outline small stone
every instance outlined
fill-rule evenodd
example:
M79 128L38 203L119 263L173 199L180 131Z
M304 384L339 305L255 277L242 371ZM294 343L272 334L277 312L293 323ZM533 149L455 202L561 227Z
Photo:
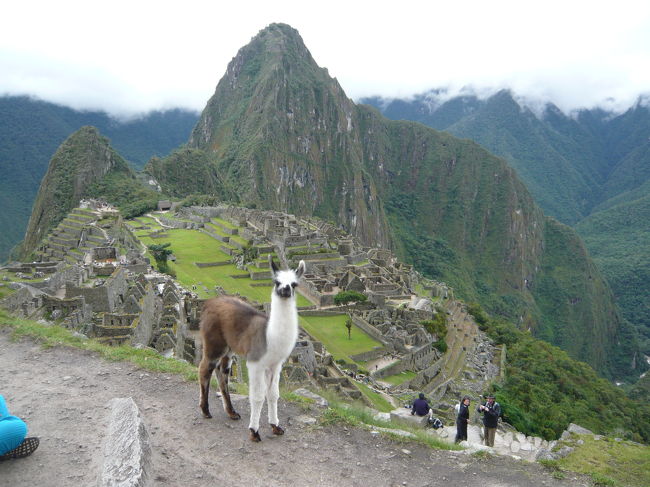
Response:
M410 455L411 453L411 451L407 449L402 449L401 451L405 454Z

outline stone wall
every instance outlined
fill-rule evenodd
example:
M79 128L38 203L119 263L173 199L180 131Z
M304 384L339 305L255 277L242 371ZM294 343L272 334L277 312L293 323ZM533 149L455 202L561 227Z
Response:
M393 344L386 340L381 332L369 323L359 316L353 315L352 318L353 323L367 334L384 345L388 350L394 350Z
M93 312L113 312L124 300L128 287L126 279L126 271L122 268L118 268L104 283L102 286L94 287L80 287L67 282L65 286L66 290L66 297L84 296L86 302L92 306Z
M60 268L46 280L39 283L33 283L34 287L41 289L46 292L51 294L55 293L68 282L74 283L78 286L88 279L89 275L89 270L77 265L71 265Z
M24 317L31 315L34 311L42 306L42 298L45 294L41 291L32 287L23 285L13 293L0 300L0 306L13 313L20 312Z
M118 249L115 247L94 247L92 250L92 260L116 260L118 257Z

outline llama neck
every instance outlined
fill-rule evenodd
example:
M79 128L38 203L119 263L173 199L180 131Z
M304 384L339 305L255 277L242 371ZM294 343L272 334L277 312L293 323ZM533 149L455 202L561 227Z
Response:
M295 297L287 298L285 299L277 297L274 292L271 301L271 305L268 324L269 330L276 333L282 331L290 330L296 328L297 330L297 311Z

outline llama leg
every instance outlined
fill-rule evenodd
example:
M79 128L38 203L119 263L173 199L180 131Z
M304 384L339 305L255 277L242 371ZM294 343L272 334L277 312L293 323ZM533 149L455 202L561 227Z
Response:
M250 439L255 442L261 441L259 434L259 422L264 399L264 394L266 388L264 370L259 364L248 362L247 366L249 374L249 399L251 411L249 427L250 433Z
M279 421L277 411L277 404L279 396L279 383L282 364L279 364L276 368L272 369L267 372L269 379L267 385L267 397L268 419L272 429L273 434L278 435L284 434L284 430L279 425Z
M235 411L232 405L228 387L230 370L231 359L229 355L226 355L221 358L218 368L217 366L217 373L222 399L224 409L231 419L236 420L240 419L241 416Z
M210 360L204 355L200 363L199 368L200 394L200 408L204 417L208 419L212 417L209 411L209 394L210 380L215 367L215 362Z

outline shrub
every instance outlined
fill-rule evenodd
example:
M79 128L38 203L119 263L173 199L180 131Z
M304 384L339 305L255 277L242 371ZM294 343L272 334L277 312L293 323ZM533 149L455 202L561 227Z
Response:
M470 315L472 315L479 326L483 330L482 326L486 325L488 321L488 317L481 307L478 303L473 302L467 305L467 310Z
M439 350L441 353L445 353L447 351L448 347L446 341L442 338L438 340L433 344L435 348Z
M432 320L424 320L419 323L424 327L426 331L432 335L442 339L446 336L447 332L447 315L443 312L438 312Z
M351 303L356 302L362 303L367 301L367 297L365 294L354 291L342 291L334 296L334 303L338 306Z

